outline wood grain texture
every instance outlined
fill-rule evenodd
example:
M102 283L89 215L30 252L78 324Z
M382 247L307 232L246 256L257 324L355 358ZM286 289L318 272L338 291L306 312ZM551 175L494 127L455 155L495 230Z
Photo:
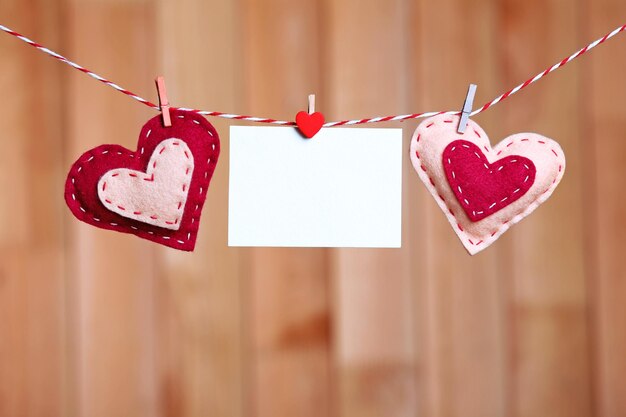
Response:
M0 153L0 355L0 416L30 417L168 416L185 417L305 417L402 416L433 417L620 417L626 415L626 320L626 278L621 262L626 246L625 156L626 35L622 35L474 119L486 129L493 144L519 131L537 131L560 142L569 163L563 180L551 199L482 254L469 257L404 155L403 246L402 250L227 248L229 127L234 122L210 118L220 134L222 151L205 206L195 253L180 253L134 237L96 229L75 220L62 200L67 167L83 152L102 143L117 143L134 150L141 125L156 112L0 33L0 81L3 149ZM469 82L478 83L478 106L623 23L626 5L622 0L415 0L327 0L323 1L287 0L2 0L0 21L149 99L155 100L154 76L164 74L173 105L289 119L306 107L308 93L317 93L317 107L330 120L460 108ZM418 120L381 126L404 128L405 153Z
M0 415L26 416L63 415L66 411L68 396L66 381L66 327L64 317L66 270L64 259L65 246L63 225L64 207L57 191L64 180L63 143L61 120L63 113L62 73L59 68L49 68L36 52L13 42L3 42L0 46L0 90L3 96L2 114L3 124L2 150L0 154L0 189L4 190L0 202ZM30 2L8 1L0 6L2 16L16 16L12 24L16 27L48 41L53 49L61 46L61 33L57 30L61 20L60 5L47 6L41 1Z
M247 260L240 251L226 247L227 226L228 136L228 124L225 120L211 119L220 136L220 155L217 167L212 179L202 217L195 254L176 253L160 247L156 269L157 302L156 307L159 315L160 331L156 362L160 368L159 397L164 416L195 416L236 417L245 415L244 407L242 315L241 271ZM155 71L162 71L168 84L171 104L203 108L235 109L241 104L240 90L237 85L240 76L237 38L238 26L234 25L237 9L233 3L227 0L204 2L173 2L164 0L157 2L157 30L158 62Z
M578 67L570 66L521 95L509 99L508 105L495 110L493 116L501 115L507 135L518 131L520 127L545 134L559 142L567 157L566 177L548 203L538 209L528 221L516 225L502 240L504 270L509 280L507 292L510 313L508 335L512 342L508 357L511 376L511 413L516 416L532 416L545 413L554 416L588 416L591 411L587 313L583 259L582 208L584 168L584 154L581 148L579 125L571 122L572 115L579 111L580 72ZM503 44L500 66L502 78L507 85L514 85L553 62L555 56L567 56L584 42L576 36L579 23L577 4L564 9L560 1L543 2L547 13L538 14L534 5L521 2L504 2L498 12ZM542 44L541 48L523 48L529 44Z
M250 249L244 284L245 298L246 342L249 415L261 417L271 417L279 415L322 417L331 415L330 364L330 327L331 321L328 282L327 249L287 249L259 248ZM280 119L294 119L296 112L306 108L308 94L317 92L317 108L324 109L327 98L323 93L319 68L321 51L319 43L320 11L317 3L304 0L294 0L287 2L280 0L246 0L241 2L243 75L244 86L242 111L252 114L271 114Z
M622 389L626 372L626 284L626 274L624 270L624 254L626 250L626 228L623 223L626 210L626 197L624 193L624 176L626 169L623 162L626 155L626 144L623 139L626 128L626 115L619 105L623 100L623 94L626 89L626 75L625 38L599 52L582 66L587 84L581 108L588 116L581 120L585 134L581 141L585 151L587 175L585 183L588 195L585 199L585 236L588 264L586 280L591 299L592 353L590 367L595 385L593 391L595 402L594 414L601 417L614 417L626 415L626 398ZM596 37L608 27L621 25L625 5L618 1L608 1L600 3L586 1L584 10L590 17L586 22L585 37Z
M400 250L342 249L335 251L333 258L333 289L336 311L333 323L337 388L337 414L342 415L379 416L412 416L416 409L416 387L413 345L410 329L412 325L411 275L408 268L410 256L409 247ZM328 40L324 71L330 81L327 93L331 100L327 110L336 119L352 118L359 115L396 114L406 108L407 74L402 69L405 63L406 1L400 0L387 2L343 0L325 2ZM351 19L351 15L358 9L360 19ZM376 27L387 27L385 31L370 30ZM397 73L393 78L384 75L391 72ZM387 127L400 127L396 124Z
M416 287L418 326L416 332L420 344L418 354L422 400L420 410L424 416L500 416L505 414L508 400L507 387L509 381L505 364L507 355L506 328L507 300L503 299L506 276L499 268L500 245L473 257L469 258L433 199L413 172L411 179L420 197L412 212L419 217L417 228L413 230L423 242L417 247L422 250L420 263L415 266L414 280ZM414 25L412 39L419 39L419 45L414 45L416 65L420 67L420 77L415 85L415 107L438 110L461 108L469 82L478 84L476 105L508 85L500 83L494 69L498 56L495 12L488 2L461 3L453 1L423 2L417 4L412 13ZM493 145L501 139L497 124L485 114L475 119L489 134ZM482 383L475 383L477 377Z
M156 326L154 311L154 296L155 248L146 241L127 235L117 235L68 219L68 278L69 292L68 319L72 324L70 339L72 346L74 393L74 413L79 416L101 416L155 414L157 409L156 370L154 357ZM66 53L89 67L98 68L108 76L141 91L152 91L155 56L154 33L154 8L150 2L82 1L68 3L66 20L68 43ZM122 95L113 95L103 86L72 72L68 77L68 90L66 163L70 164L83 152L101 143L118 143L129 149L135 149L140 128L152 113L146 108L135 105ZM115 22L115 30L111 30L111 22Z

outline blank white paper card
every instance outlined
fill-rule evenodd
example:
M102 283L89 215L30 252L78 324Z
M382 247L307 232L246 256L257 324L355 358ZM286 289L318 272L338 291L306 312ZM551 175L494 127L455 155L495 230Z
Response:
M304 139L295 127L256 127L230 126L229 230L228 235L229 246L316 247L367 247L396 248L401 246L402 165L402 129L324 128L311 139Z

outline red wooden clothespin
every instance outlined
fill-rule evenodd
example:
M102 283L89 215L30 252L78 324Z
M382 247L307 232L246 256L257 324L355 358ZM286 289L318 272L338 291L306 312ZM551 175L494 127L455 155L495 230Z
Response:
M172 126L170 114L170 106L165 85L164 76L159 76L155 79L158 94L159 102L159 106L162 113L163 123L165 127L170 127Z

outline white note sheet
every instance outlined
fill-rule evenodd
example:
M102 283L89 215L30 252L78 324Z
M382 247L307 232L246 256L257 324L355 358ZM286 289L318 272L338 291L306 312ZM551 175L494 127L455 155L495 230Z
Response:
M396 248L401 246L402 167L402 130L382 128L324 128L311 139L304 139L295 127L258 127L230 126L230 152L228 240L229 246L312 247L365 247Z

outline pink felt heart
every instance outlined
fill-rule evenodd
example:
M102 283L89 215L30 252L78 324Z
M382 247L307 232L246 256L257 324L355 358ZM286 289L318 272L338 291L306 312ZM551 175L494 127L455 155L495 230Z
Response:
M310 114L304 111L300 111L296 116L296 123L299 129L306 138L311 138L317 134L323 126L324 122L324 117L322 113L316 112Z
M562 178L565 166L565 157L559 145L554 141L534 133L514 134L492 148L486 133L471 119L464 134L457 133L459 116L440 115L424 120L416 130L411 141L410 157L416 171L448 219L453 228L470 254L474 254L486 248L501 236L508 228L528 215L550 196Z
M160 115L155 117L144 124L135 152L116 145L102 145L84 153L73 165L67 177L65 195L68 207L78 219L97 227L135 235L177 249L189 251L194 249L203 205L219 155L219 137L213 126L203 117L195 113L171 109L172 127L163 127Z
M187 198L193 171L194 163L190 149L184 142L178 139L167 139L159 144L150 158L146 173L126 168L119 168L108 171L98 182L98 195L101 202L106 208L124 217L134 219L138 221L173 230L178 230Z

